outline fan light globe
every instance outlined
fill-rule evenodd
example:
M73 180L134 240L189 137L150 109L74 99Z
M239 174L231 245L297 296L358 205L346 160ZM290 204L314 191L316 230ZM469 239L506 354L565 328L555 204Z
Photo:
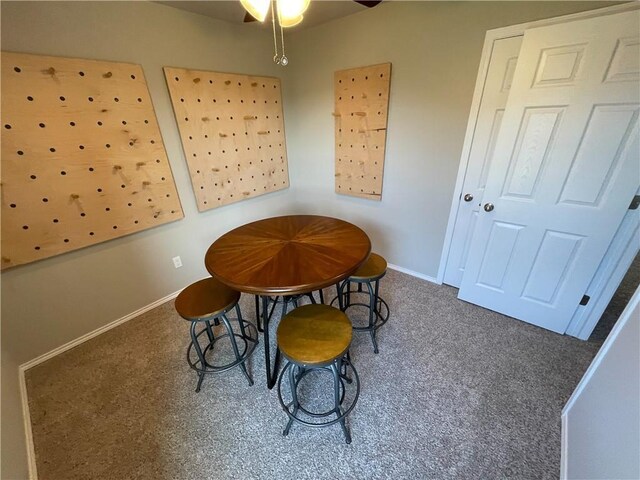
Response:
M263 22L265 19L270 7L270 0L240 0L240 2L247 12L257 20Z
M282 27L291 27L300 23L303 19L303 14L309 6L310 0L277 0L277 7L279 22Z

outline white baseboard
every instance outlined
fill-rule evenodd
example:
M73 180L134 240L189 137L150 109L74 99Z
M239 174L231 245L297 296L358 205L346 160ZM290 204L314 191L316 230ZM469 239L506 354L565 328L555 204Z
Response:
M21 365L18 372L19 374L19 385L21 402L27 449L28 473L30 480L37 480L38 476L35 458L35 454L28 401L25 376L25 369Z
M560 476L560 480L566 480L568 477L568 462L567 458L568 440L568 421L566 411L561 416L561 455Z
M137 310L67 343L33 359L19 366L19 381L22 409L26 440L29 475L29 480L36 480L38 479L36 462L27 392L25 374L27 370L56 356L89 340L167 302L177 297L181 290L179 290L149 304Z
M441 284L435 277L430 276L422 274L418 272L414 271L393 264L387 263L388 268L401 272L412 276L418 278L428 281L432 283Z

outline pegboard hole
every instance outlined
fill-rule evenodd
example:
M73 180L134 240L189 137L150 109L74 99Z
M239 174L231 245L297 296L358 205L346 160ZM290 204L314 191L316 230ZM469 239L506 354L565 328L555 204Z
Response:
M65 238L64 241L64 243L69 243L70 240L67 238Z
M52 153L56 152L56 149L52 147L48 149L50 150L49 151Z
M77 124L76 123L72 121L73 122L71 122L68 124L73 127Z
M28 225L24 225L22 226L23 230L28 230L29 228L29 226Z
M37 178L36 175L32 174L31 176L30 174L30 178L35 180Z
M11 204L10 205L11 208L16 208L17 206L17 205L13 203Z
M89 98L88 96L88 101L91 102L95 101L94 100L94 98L90 96Z
M41 247L39 246L35 246L34 249L36 250L40 250Z
M130 75L130 78L134 80L136 79L135 75L131 74L133 75Z
M4 127L6 129L10 129L12 128L10 124L5 124Z
M94 169L93 167L89 167L88 169L91 173L92 171L93 173Z
M67 99L63 96L61 96L58 98L62 101L64 101Z
M20 68L16 66L15 68L14 66L14 70L16 73L20 73L21 71L21 69Z
M81 150L84 150L85 149L84 145L79 145L79 147L77 147Z
M89 231L89 235L92 236L94 235L94 232L91 231L90 233Z
M39 123L39 127L41 128L45 128L47 126L43 123Z
M27 96L27 100L29 101L33 101L35 99L31 96Z
M83 71L79 71L81 72L78 72L80 76L85 76L85 73Z
M60 172L60 175L64 176L68 173L67 172L63 170L63 171Z
M114 97L114 101L117 102L119 102L119 98L118 97Z
M42 202L45 203L47 203L49 201L48 198L44 197L43 199L42 197Z
M103 124L103 122L102 121L98 121L97 124L98 126L102 126Z
M55 218L51 221L54 223L59 223L59 219Z

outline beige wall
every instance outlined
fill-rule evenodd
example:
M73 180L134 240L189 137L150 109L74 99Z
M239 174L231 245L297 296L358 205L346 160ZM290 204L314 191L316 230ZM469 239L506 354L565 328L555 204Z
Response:
M135 62L143 65L185 213L181 221L2 273L2 478L24 478L27 470L17 379L17 366L158 299L205 275L202 256L213 239L233 227L259 217L289 213L315 212L350 219L369 231L376 249L386 255L392 263L435 277L485 30L491 28L603 6L604 2L515 2L510 4L481 2L389 2L374 9L310 29L291 33L286 40L291 63L285 70L273 65L270 31L223 23L160 5L142 2L2 2L2 50ZM161 67L166 65L280 76L283 80L284 102L292 188L205 213L197 212ZM388 61L393 63L387 156L382 203L335 195L333 184L332 74L334 70ZM181 255L185 267L175 271L170 257Z

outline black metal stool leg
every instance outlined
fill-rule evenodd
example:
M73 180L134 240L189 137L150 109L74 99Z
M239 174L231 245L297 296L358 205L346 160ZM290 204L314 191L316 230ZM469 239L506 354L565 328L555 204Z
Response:
M235 356L237 360L240 360L241 356L239 352L236 340L234 334L233 330L228 319L224 313L219 318L221 319L228 333ZM245 361L239 363L240 368L247 379L251 387L254 383L248 372L246 368Z
M199 373L198 375L198 379L197 386L195 391L196 393L200 392L201 386L204 379L204 373Z
M206 320L205 323L206 327L207 335L209 339L210 343L214 343L213 342L215 338L213 332L213 328L212 330L211 324L209 320Z
M322 304L326 303L324 301L324 296L322 288L321 290L320 288L319 293L320 303Z
M340 364L341 366L340 372L341 370L340 377L349 384L353 383L351 378L347 376L347 368L346 363L344 363L341 358ZM350 351L348 350L346 354L347 361L350 363L351 359L350 355Z
M331 365L331 370L333 374L334 382L334 403L337 417L340 418L342 415L342 411L340 405L340 378L339 369L342 369L337 364L342 362L339 360ZM345 418L342 418L339 422L345 436L346 443L350 444L352 440L349 432L346 426Z
M375 324L377 317L376 309L377 299L377 281L376 284L376 289L375 294L370 282L366 282L367 287L369 291L369 330L374 348L374 353L379 353L376 337L376 333Z
M299 403L297 395L297 383L295 373L295 365L289 363L288 366L289 369L288 374L290 387L292 396L293 416L297 414L299 407ZM283 436L287 436L294 421L294 418L290 417L288 422L283 432ZM287 368L287 366L284 367Z
M239 307L239 304L236 304L235 309L242 337L246 339L247 337L244 324L244 320L243 320L241 311Z
M200 367L203 371L206 365L204 355L201 348L197 338L196 329L196 322L191 322L190 333L193 345L200 363ZM200 390L201 385L204 378L204 373L198 371L198 381L197 386L195 391L197 394Z

